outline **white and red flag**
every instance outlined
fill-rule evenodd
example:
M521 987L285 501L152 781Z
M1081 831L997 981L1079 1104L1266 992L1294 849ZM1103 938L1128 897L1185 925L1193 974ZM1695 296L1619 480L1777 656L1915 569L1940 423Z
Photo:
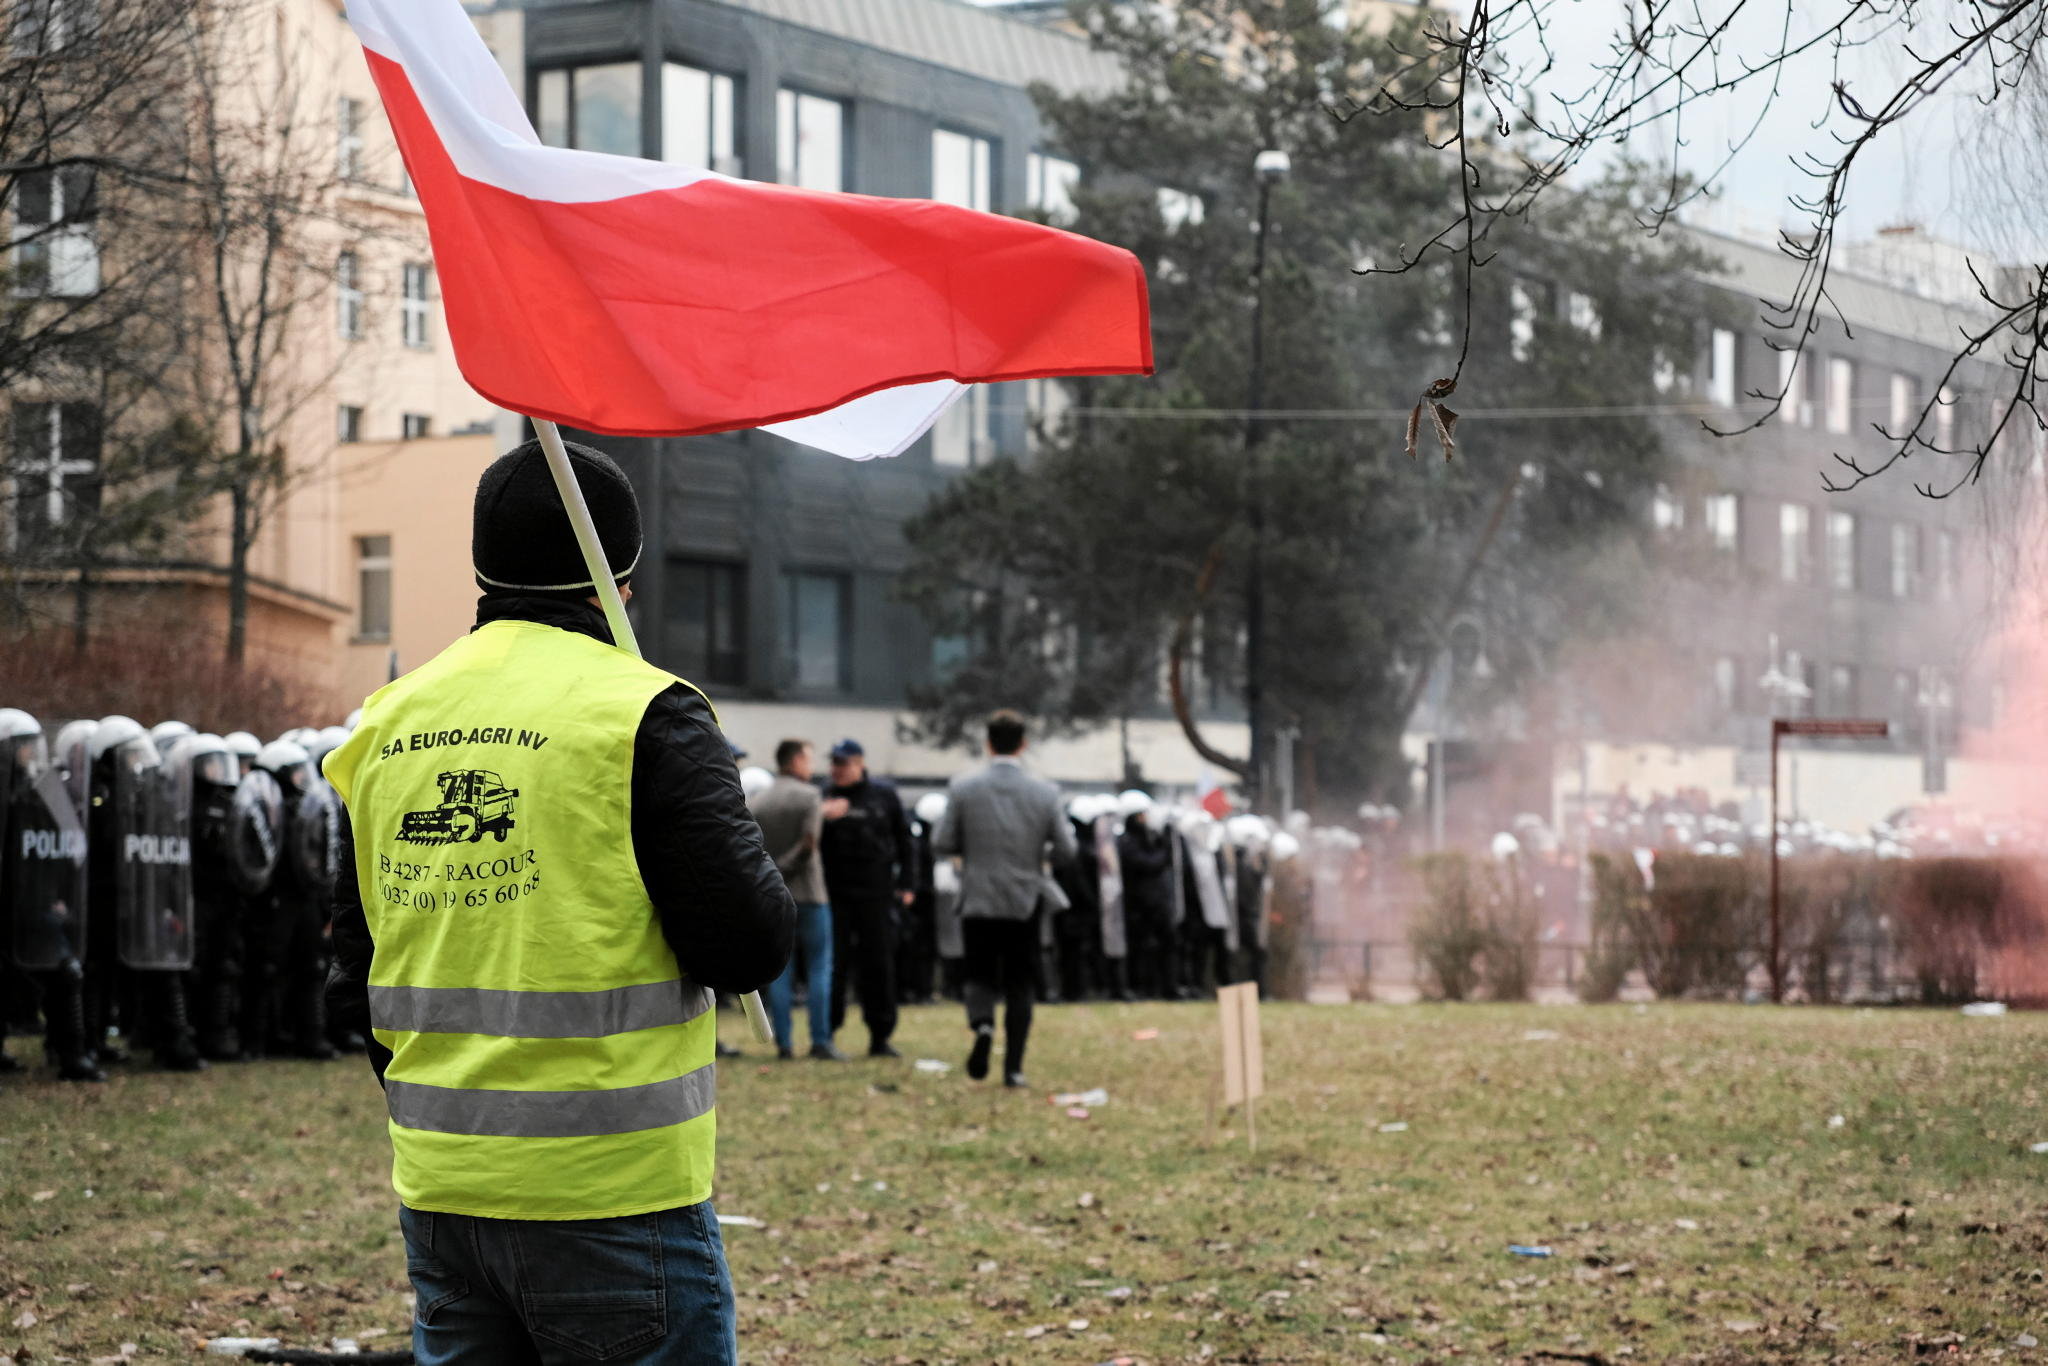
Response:
M348 0L347 15L364 48L429 227L451 337L461 371L480 394L509 409L592 432L642 436L698 434L758 426L853 459L900 454L969 383L1090 374L1150 373L1152 360L1144 270L1128 251L1053 228L933 202L822 192L726 177L705 169L543 145L493 57L457 0Z

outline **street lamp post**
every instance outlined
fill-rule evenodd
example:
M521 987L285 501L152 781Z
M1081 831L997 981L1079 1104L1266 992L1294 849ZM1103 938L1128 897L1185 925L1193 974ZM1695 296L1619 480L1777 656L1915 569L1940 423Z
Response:
M1926 795L1940 795L1946 788L1941 741L1942 719L1954 706L1953 688L1937 668L1923 667L1917 703L1924 715L1924 757L1923 790Z
M1778 714L1785 702L1810 699L1813 691L1804 681L1779 667L1779 637L1774 633L1769 636L1769 667L1758 683L1771 700L1769 725L1770 733L1771 791L1768 845L1770 872L1770 922L1769 971L1773 1002L1783 1003L1784 971L1777 848L1779 837Z
M1272 188L1286 178L1292 166L1287 152L1267 149L1255 157L1254 169L1258 187L1253 307L1244 444L1252 541L1246 587L1246 710L1249 735L1250 801L1253 811L1264 811L1270 796L1268 743L1264 713L1264 596L1263 569L1265 522L1264 491L1257 451L1263 438L1264 360L1263 322L1270 195Z

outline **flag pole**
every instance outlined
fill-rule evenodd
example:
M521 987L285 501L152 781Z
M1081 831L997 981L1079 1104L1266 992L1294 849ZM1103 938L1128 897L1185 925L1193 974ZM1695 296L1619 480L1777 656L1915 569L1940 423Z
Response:
M596 594L616 644L638 657L643 657L581 489L568 457L556 422L533 417L533 423L551 473L595 587ZM745 992L740 999L756 1041L765 1044L773 1041L772 1031L758 992Z

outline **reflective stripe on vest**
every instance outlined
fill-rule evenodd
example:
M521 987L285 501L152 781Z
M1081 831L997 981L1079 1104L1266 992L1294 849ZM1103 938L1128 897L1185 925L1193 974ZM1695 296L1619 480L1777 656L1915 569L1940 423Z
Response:
M324 764L352 819L358 885L374 945L369 991L374 1036L393 1054L385 1076L398 1196L415 1209L524 1220L605 1218L693 1204L709 1198L715 1147L713 999L707 990L684 979L640 877L631 840L633 743L649 702L677 679L590 637L532 623L497 622L484 626L367 700L358 729Z
M392 1120L404 1128L438 1133L523 1138L579 1137L628 1133L684 1123L711 1112L714 1096L713 1066L708 1065L681 1077L642 1086L600 1091L510 1091L436 1087L403 1082L387 1082L387 1100Z
M597 1038L689 1022L713 1007L713 994L692 984L675 980L594 991L530 991L373 985L368 989L373 1029L422 1033L478 1034L525 1038Z

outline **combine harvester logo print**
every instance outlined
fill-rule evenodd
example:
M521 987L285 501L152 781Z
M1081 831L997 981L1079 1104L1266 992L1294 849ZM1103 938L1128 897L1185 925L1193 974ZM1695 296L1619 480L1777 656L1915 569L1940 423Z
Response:
M441 773L437 780L441 790L441 802L436 808L406 813L397 837L400 841L424 845L444 845L480 841L487 832L502 843L516 824L514 817L519 789L506 787L499 773L482 770L459 770Z

